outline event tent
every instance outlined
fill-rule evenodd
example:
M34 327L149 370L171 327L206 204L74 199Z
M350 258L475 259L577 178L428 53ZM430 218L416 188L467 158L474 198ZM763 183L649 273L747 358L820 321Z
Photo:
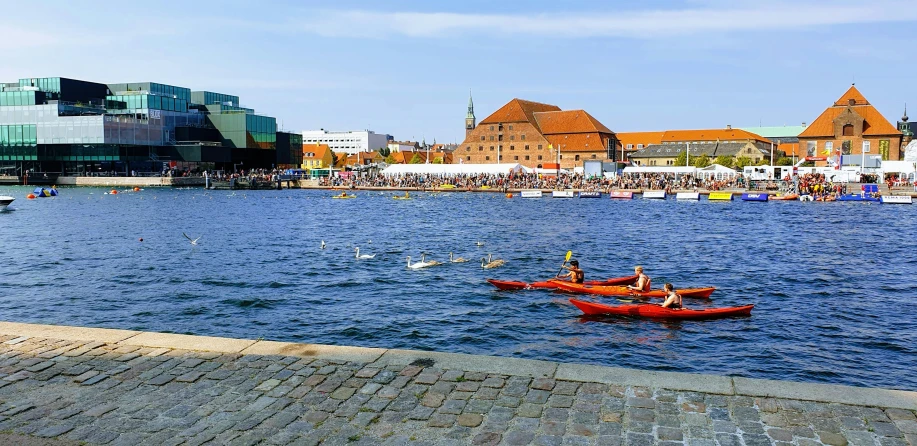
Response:
M391 165L380 172L384 175L391 176L417 174L422 174L446 176L488 174L528 173L530 170L520 164L504 163L498 164L399 164Z

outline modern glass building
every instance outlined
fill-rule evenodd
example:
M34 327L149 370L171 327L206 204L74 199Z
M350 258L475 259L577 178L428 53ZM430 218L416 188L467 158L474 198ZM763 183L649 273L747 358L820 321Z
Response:
M124 175L134 172L160 172L165 169L196 170L231 170L240 163L247 168L269 168L282 164L297 164L294 153L301 155L301 136L296 151L288 146L297 143L287 136L282 136L283 147L279 147L276 118L256 114L253 109L241 107L237 96L150 82L106 84L63 78L25 78L13 83L0 83L0 174L19 175L28 171L46 173L52 180L58 176L109 173Z

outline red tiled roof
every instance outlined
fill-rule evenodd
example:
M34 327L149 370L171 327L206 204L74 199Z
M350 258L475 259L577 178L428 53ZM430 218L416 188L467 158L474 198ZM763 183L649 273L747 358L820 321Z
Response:
M616 133L617 139L626 147L627 144L632 144L635 149L638 144L642 144L645 146L652 144L661 144L663 136L666 133L662 131L656 131L652 132L620 132Z
M506 123L513 122L530 122L537 125L533 115L537 112L560 111L561 109L554 105L539 103L515 98L490 115L479 123L480 124Z
M753 140L765 142L769 144L770 141L759 135L739 129L711 129L689 130L669 130L665 132L662 138L662 142L704 141L714 141Z
M583 133L597 132L611 134L615 134L613 132L593 117L583 110L575 110L559 111L537 112L534 113L534 117L543 135Z
M325 153L330 150L328 144L303 144L303 153L314 153L316 155L312 157L308 157L304 155L304 159L322 159L325 157Z
M851 86L841 98L828 108L798 136L802 138L834 137L834 119L849 108L854 112L863 117L867 125L863 135L867 136L890 135L901 135L900 131L892 124L876 109L869 103L855 87ZM855 105L848 105L851 98Z
M854 100L854 105L870 105L863 95L853 85L833 104L836 106L845 106L849 105L850 99Z

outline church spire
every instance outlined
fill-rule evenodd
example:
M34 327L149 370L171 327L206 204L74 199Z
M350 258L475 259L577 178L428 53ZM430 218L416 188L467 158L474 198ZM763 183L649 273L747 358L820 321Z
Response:
M471 90L469 90L469 98L467 112L465 122L466 133L466 137L476 126L476 119L474 113L473 104L473 100Z

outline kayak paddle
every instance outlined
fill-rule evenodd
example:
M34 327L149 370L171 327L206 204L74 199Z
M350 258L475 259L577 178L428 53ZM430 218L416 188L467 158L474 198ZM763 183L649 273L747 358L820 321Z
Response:
M565 256L565 259L560 269L556 275L555 276L555 277L559 276L567 262L569 261L572 256L572 251L568 250Z

